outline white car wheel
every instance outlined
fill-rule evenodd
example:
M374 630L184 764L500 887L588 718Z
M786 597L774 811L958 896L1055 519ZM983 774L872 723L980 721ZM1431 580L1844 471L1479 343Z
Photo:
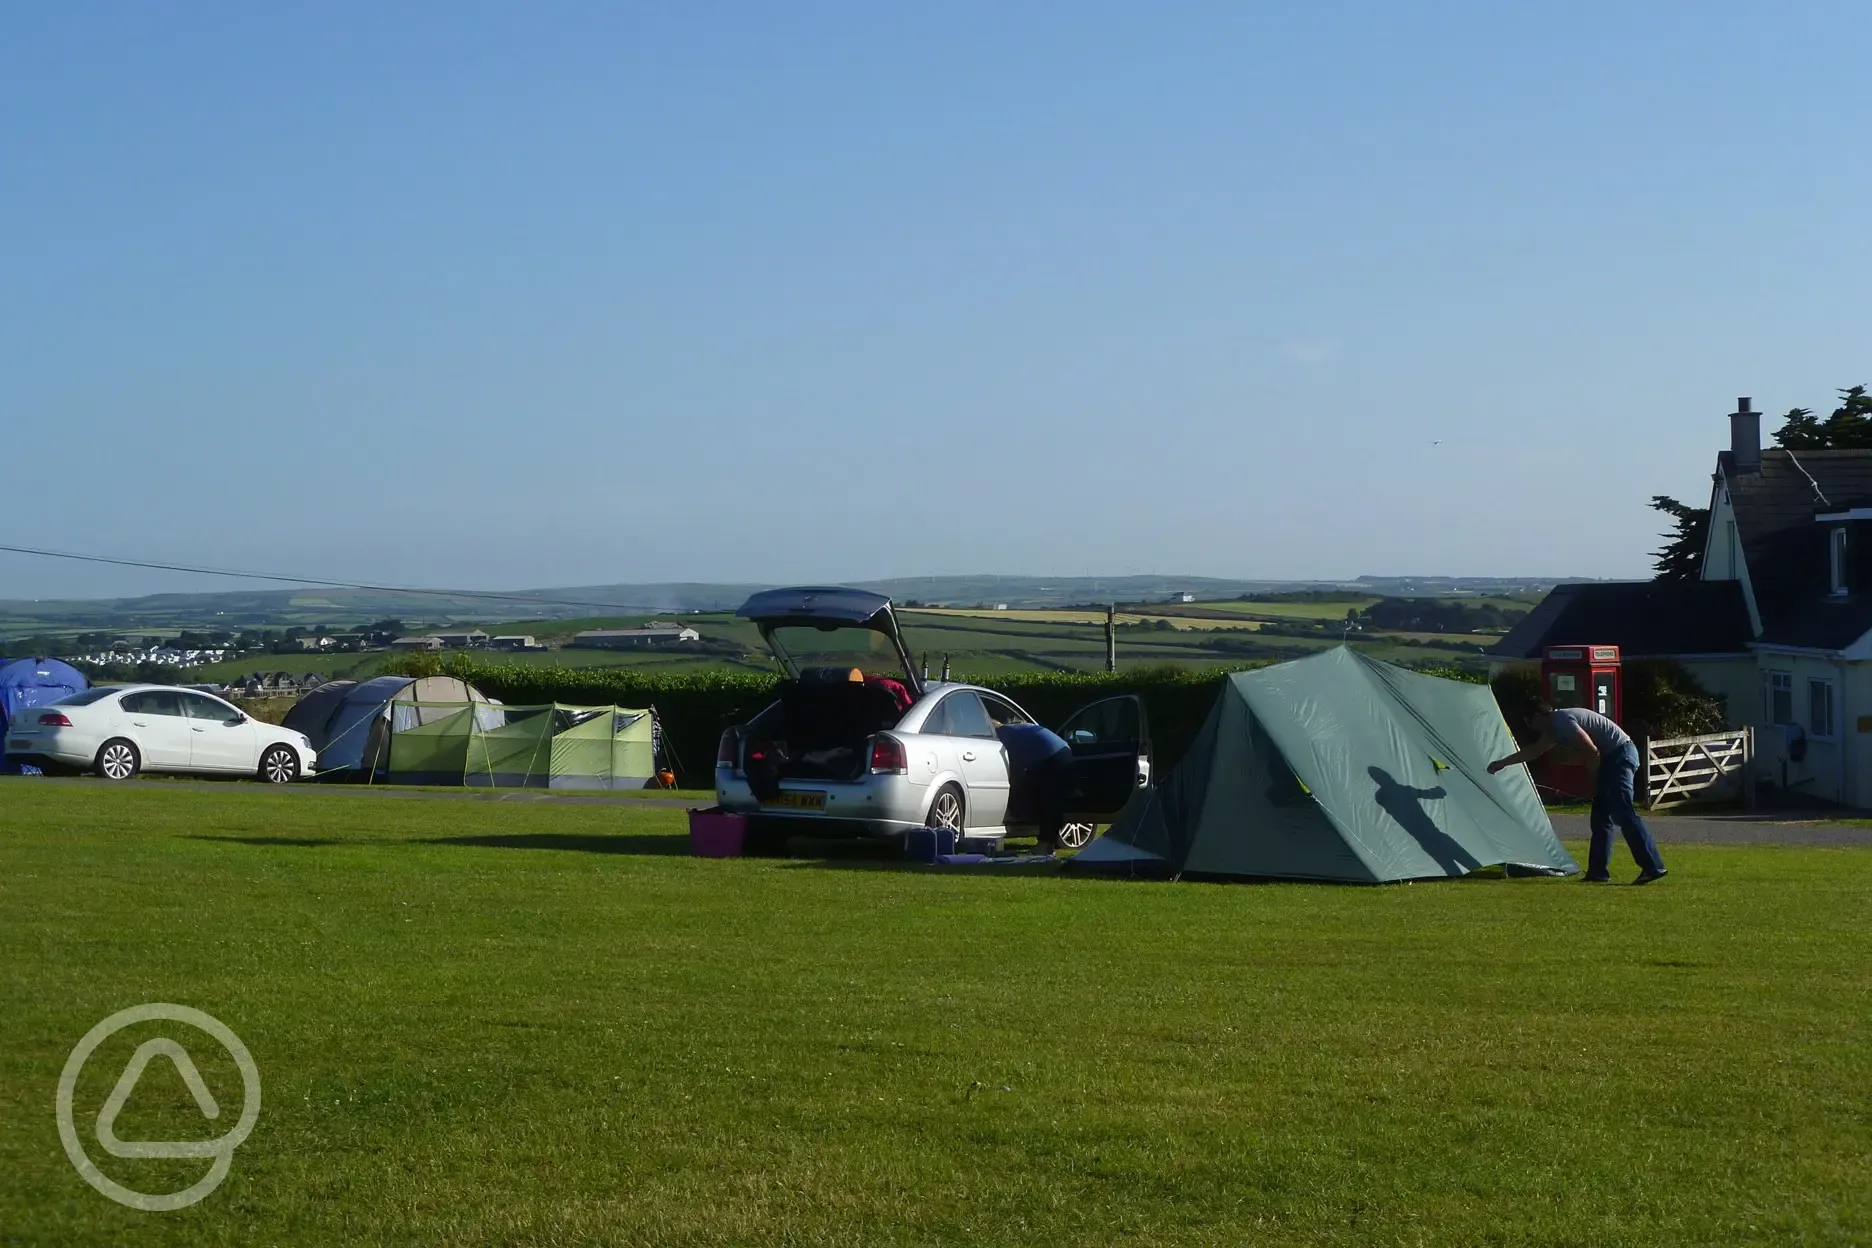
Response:
M111 739L100 748L94 768L99 776L114 781L124 781L134 778L140 769L140 757L134 744L124 739Z
M1078 850L1084 848L1093 838L1096 832L1096 824L1081 822L1068 822L1061 826L1058 837L1059 845L1063 848Z
M262 757L259 770L260 779L266 783L277 784L291 783L297 779L299 774L299 761L296 753L289 746L275 745L266 750Z

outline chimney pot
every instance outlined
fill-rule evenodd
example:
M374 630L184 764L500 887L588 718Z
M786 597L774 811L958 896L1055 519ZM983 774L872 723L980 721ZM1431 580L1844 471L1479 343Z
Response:
M1752 409L1752 400L1747 396L1738 398L1737 410L1730 415L1731 429L1731 466L1737 474L1761 472L1761 413Z

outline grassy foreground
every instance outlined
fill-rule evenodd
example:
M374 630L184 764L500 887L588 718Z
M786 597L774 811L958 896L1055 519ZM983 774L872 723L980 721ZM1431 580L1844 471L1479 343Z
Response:
M905 870L858 860L691 860L676 809L408 800L322 790L108 788L0 781L0 1240L10 1244L1500 1244L1865 1243L1872 1235L1872 851L1670 847L1672 879L1648 890L1498 879L1383 888L1175 885ZM64 1157L53 1120L54 1087L73 1043L110 1012L149 1000L198 1006L236 1030L258 1063L265 1107L222 1188L189 1210L127 1211L92 1191ZM226 1130L242 1101L232 1064L200 1034L145 1023L100 1047L78 1084L78 1128L107 1174L150 1192L186 1187L206 1162L110 1159L96 1147L95 1116L137 1043L169 1034L189 1048L223 1110L209 1127L168 1062L155 1061L116 1126L123 1140L201 1138Z

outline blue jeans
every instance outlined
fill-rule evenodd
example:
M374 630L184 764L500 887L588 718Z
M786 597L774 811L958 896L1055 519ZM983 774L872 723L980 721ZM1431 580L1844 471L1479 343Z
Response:
M1637 865L1645 872L1662 872L1664 867L1653 838L1634 806L1634 780L1639 758L1635 745L1628 744L1621 749L1601 755L1590 821L1591 835L1587 878L1603 878L1609 875L1612 827L1619 827Z

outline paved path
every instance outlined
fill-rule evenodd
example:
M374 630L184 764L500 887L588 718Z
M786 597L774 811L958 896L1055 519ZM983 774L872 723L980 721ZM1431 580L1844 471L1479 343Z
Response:
M1645 820L1659 844L1683 843L1809 846L1872 845L1872 828L1802 819L1792 815L1728 815L1694 816L1651 815ZM1563 838L1585 840L1591 835L1588 815L1553 815L1553 825ZM1616 838L1614 851L1619 853L1623 838Z

